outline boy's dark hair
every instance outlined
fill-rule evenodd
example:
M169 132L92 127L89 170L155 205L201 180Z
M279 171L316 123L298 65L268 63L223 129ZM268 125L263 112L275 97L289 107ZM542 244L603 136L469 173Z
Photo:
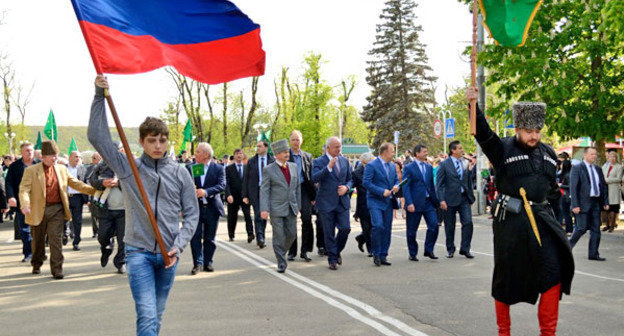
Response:
M144 121L139 127L139 134L142 141L145 137L150 136L156 136L160 135L164 136L168 138L169 136L169 131L168 127L161 119L154 117L147 117Z

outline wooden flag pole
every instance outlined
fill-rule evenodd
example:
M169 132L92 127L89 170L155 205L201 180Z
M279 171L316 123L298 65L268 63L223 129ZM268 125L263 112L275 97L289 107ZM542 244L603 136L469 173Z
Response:
M471 87L476 89L477 85L476 81L477 71L477 36L478 14L478 9L477 0L473 0L473 27L471 60ZM476 132L476 106L477 102L476 98L470 100L470 134L475 136Z
M166 266L171 262L161 234L159 229L152 209L143 184L138 171L135 160L128 143L111 96L108 89L105 89L104 94L114 120L116 128L122 143L129 164L146 211L153 230L165 264Z

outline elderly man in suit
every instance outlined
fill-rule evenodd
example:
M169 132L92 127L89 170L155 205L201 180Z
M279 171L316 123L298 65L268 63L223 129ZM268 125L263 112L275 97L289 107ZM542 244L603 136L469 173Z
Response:
M589 249L588 256L589 260L603 261L607 259L601 257L598 250L600 242L600 213L601 209L608 210L609 206L607 188L604 177L601 173L600 167L594 164L596 160L597 154L596 148L587 146L584 150L583 161L579 164L573 166L570 175L570 188L572 213L574 213L576 226L569 241L573 249L580 238L586 231L590 230Z
M406 183L403 188L403 194L405 198L405 207L407 214L406 226L407 226L406 234L409 256L409 260L417 261L418 245L416 241L416 234L422 217L424 216L427 227L424 252L424 256L434 256L434 248L438 235L439 228L437 224L437 209L439 204L433 180L433 167L427 161L427 147L423 145L417 145L414 149L415 161L405 167L403 173L403 178Z
M370 212L372 228L371 231L371 242L373 257L373 261L376 266L385 265L392 265L387 260L388 251L390 246L393 215L393 210L398 207L398 201L395 195L399 190L399 183L396 168L392 162L395 152L395 148L393 144L387 142L382 144L379 149L379 156L364 168L363 184L367 191L367 205Z
M352 186L352 170L347 159L340 155L341 149L341 141L336 137L330 137L326 142L326 154L313 161L312 178L312 183L318 183L318 189L316 197L316 207L323 226L325 245L330 270L337 270L338 266L342 264L341 252L344 248L350 232L349 214L350 204L350 190Z
M367 188L363 185L364 171L365 167L375 158L371 152L360 155L360 160L361 164L353 171L353 186L357 192L357 199L354 220L359 221L362 229L362 231L355 239L358 245L358 249L362 252L364 252L364 246L365 246L369 257L373 257L371 243L371 217L367 202Z
M40 161L34 158L34 148L33 144L29 142L25 142L20 145L21 158L10 164L7 172L5 184L5 189L9 207L20 209L19 196L19 187L23 177L25 169ZM16 211L14 224L18 226L20 237L22 241L22 252L24 256L21 262L26 262L31 261L32 253L32 243L31 230L30 226L26 224L24 215L20 211Z
M187 169L194 179L196 196L199 203L200 214L198 226L190 242L194 265L191 274L196 275L200 270L202 265L205 272L213 272L213 258L216 247L215 238L220 216L226 216L220 194L226 188L225 168L212 160L214 153L210 144L206 143L199 143L196 149L195 153L197 164L202 166L203 170L201 175L193 174L193 165L187 165Z
M300 210L301 216L302 230L301 235L302 237L300 258L306 261L311 261L307 253L313 251L314 235L314 231L312 223L312 208L316 194L315 186L311 181L312 159L311 154L302 150L301 147L303 140L301 131L293 130L290 135L290 149L289 161L297 165L299 173L299 182L301 186L301 205ZM290 261L294 260L297 254L297 239L296 236L288 254L288 258Z
M72 243L74 251L80 251L79 244L81 241L82 219L83 215L83 207L88 201L88 197L82 194L78 191L68 186L68 190L67 191L69 199L70 211L72 216L71 223L71 231L73 234L73 241ZM72 151L69 157L69 161L67 168L68 173L73 177L83 182L86 182L87 172L86 167L81 162L81 157L79 151Z
M62 252L63 221L71 219L71 213L69 207L70 203L67 191L68 186L82 193L92 195L95 189L68 174L67 167L56 163L58 156L58 147L54 141L44 141L42 145L42 162L29 167L24 171L24 175L19 187L19 195L21 210L25 217L25 222L32 226L33 246L33 256L31 261L33 274L40 274L40 269L44 260L46 235L48 236L50 247L50 263L52 275L56 280L64 277L62 270L63 257Z
M252 205L254 212L254 217L255 233L258 247L262 249L265 247L265 238L266 220L263 220L260 215L260 188L263 177L262 173L264 167L273 162L274 158L268 153L268 143L261 139L256 146L256 155L248 160L247 167L244 174L242 194L244 203ZM248 236L248 244L255 238L252 236Z
M603 165L602 169L608 191L608 199L609 209L607 213L607 226L602 230L612 232L617 226L617 222L620 208L622 189L622 181L623 173L622 166L618 161L618 155L616 150L613 149L607 152L607 162Z
M225 193L227 204L227 211L228 233L230 241L234 241L239 209L242 209L246 226L247 237L249 242L254 239L253 226L250 213L250 205L243 202L242 192L244 175L247 167L244 163L244 153L242 149L235 149L233 156L233 163L229 165L225 168L226 180L226 186Z
M263 170L263 177L260 194L260 201L261 219L266 220L270 217L270 222L273 228L273 247L275 255L277 259L277 272L284 273L287 267L286 252L293 242L296 237L297 230L296 226L297 216L301 207L301 186L299 178L299 170L297 165L288 161L290 153L287 139L282 139L271 144L271 148L275 156L275 161L267 166Z
M456 218L456 213L459 213L462 229L461 242L459 254L471 259L473 256L470 252L471 243L473 232L473 226L471 209L471 205L475 200L473 192L472 174L473 162L468 163L463 158L464 152L460 141L454 141L449 144L449 158L440 163L437 171L436 182L436 187L441 210L445 210L444 219L446 238L447 258L452 258L456 249L454 241ZM432 252L428 256L432 259L438 259Z

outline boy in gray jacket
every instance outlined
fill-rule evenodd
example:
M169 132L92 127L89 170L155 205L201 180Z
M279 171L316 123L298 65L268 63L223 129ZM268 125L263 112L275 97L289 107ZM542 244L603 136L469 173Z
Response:
M169 132L167 125L158 118L148 117L139 127L140 137L139 141L144 150L143 154L135 160L142 181L170 258L170 263L165 265L135 181L125 155L120 153L112 141L105 112L104 89L108 89L107 79L99 74L95 79L96 91L92 105L88 129L88 137L90 142L119 179L123 195L126 219L124 238L128 279L135 304L137 316L137 335L158 335L169 291L173 283L180 253L192 237L196 229L199 217L199 210L193 180L185 169L166 156ZM182 224L180 228L179 219L180 212L182 216Z

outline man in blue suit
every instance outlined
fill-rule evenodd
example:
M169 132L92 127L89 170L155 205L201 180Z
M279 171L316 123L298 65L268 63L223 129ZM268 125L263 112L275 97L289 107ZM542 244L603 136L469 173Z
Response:
M192 275L198 274L203 264L203 270L207 272L213 272L213 256L216 249L215 238L218 225L219 217L225 215L223 204L220 195L225 189L226 184L225 177L225 168L217 163L212 161L213 153L212 147L207 143L199 143L195 152L197 164L203 164L203 175L194 177L197 198L200 206L199 224L191 241L191 248L194 266L191 272ZM192 174L192 165L187 165L188 172Z
M379 157L366 166L364 170L363 184L367 191L367 204L370 211L372 227L371 232L371 241L374 265L378 266L383 265L392 265L387 260L388 251L390 246L393 215L393 209L398 208L397 198L393 195L399 191L397 174L395 165L391 162L395 153L394 144L385 142L381 145L379 151Z
M350 232L349 216L350 202L350 190L352 186L352 170L347 159L341 156L341 141L336 137L330 137L326 143L326 154L313 161L312 178L312 183L318 183L318 188L315 204L323 226L325 244L330 270L337 270L337 265L342 264L341 252L344 248Z
M438 235L439 229L437 221L437 209L439 204L433 180L433 167L427 161L427 148L423 145L416 145L413 152L417 159L405 167L403 171L403 179L407 181L403 188L403 193L405 200L405 207L407 214L406 224L407 228L406 235L409 254L409 260L417 261L418 245L416 241L416 234L422 217L424 216L427 227L424 256L434 258L434 248Z
M581 237L586 231L590 230L590 236L588 250L588 260L604 261L606 258L601 257L598 250L600 242L600 210L609 210L608 192L602 169L594 164L598 153L594 147L586 147L584 150L583 161L579 164L573 166L570 173L570 188L572 213L574 213L576 225L569 241L572 249Z
M446 238L447 258L452 258L455 251L454 234L455 236L456 213L459 213L461 224L461 244L459 254L471 259L473 256L470 252L471 243L473 232L473 226L471 209L471 205L475 200L473 191L472 176L473 162L468 163L463 157L464 153L461 143L458 141L454 141L449 144L449 158L440 163L437 171L436 186L441 209L445 211L444 218Z

